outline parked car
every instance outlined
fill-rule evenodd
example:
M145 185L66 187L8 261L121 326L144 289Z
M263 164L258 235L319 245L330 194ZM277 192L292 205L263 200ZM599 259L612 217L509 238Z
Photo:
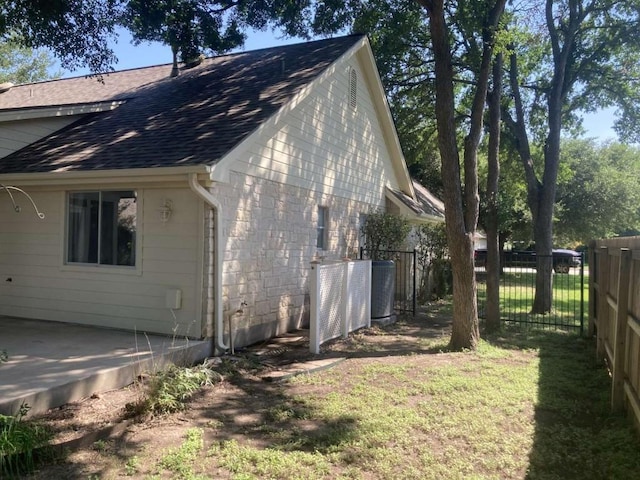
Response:
M576 268L581 266L581 254L573 250L565 249L552 249L553 261L553 268L556 273L564 274L568 274L571 268ZM502 252L502 267L522 267L535 268L536 264L536 255L535 251L529 250L506 250ZM476 249L474 255L475 267L486 267L487 255L486 249Z

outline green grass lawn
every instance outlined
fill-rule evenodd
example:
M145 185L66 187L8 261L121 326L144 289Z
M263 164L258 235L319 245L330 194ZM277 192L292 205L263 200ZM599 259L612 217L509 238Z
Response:
M368 479L637 479L640 471L640 444L627 419L609 414L609 379L605 369L595 365L592 342L567 334L546 332L527 336L514 333L493 338L483 343L477 352L431 354L432 363L428 361L429 355L409 356L400 361L370 360L355 372L339 369L294 380L292 389L306 392L291 396L290 403L281 406L265 445L258 446L233 440L216 442L207 449L210 462L231 472L234 479L315 479L338 478Z
M285 384L266 384L256 374L228 376L228 382L207 387L186 411L160 418L141 430L144 442L134 435L104 442L109 448L88 452L53 470L42 469L38 478L60 478L59 472L74 472L74 478L213 479L249 480L380 479L483 479L634 480L640 478L640 439L627 416L610 414L610 378L605 367L595 362L594 340L563 332L508 330L483 340L477 351L446 352L448 337L423 333L447 316L444 302L436 311L383 328L355 333L335 351L351 357L329 370L294 378Z
M552 311L546 315L531 315L530 312L535 294L535 271L528 269L519 269L513 268L506 271L500 276L500 301L501 317L506 321L537 326L563 327L576 331L580 330L581 308L581 299L584 299L582 314L586 329L587 316L588 286L588 273L584 277L582 294L581 298L581 277L577 275L555 274L553 278L553 304ZM479 311L482 313L486 296L486 278L480 275L477 282Z

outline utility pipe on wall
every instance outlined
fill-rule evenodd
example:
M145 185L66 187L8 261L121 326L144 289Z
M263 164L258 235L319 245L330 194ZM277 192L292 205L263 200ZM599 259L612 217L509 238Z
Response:
M223 255L222 232L222 208L220 202L206 189L199 183L196 172L189 175L189 186L193 192L215 210L215 254L215 276L214 301L215 323L215 347L220 350L224 351L229 349L229 345L224 342L224 329L222 309L222 269Z

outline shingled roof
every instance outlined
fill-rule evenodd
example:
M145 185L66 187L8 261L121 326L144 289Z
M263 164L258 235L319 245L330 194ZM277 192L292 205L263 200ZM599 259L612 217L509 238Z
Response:
M0 174L21 173L81 171L204 165L213 165L258 127L361 39L361 34L337 38L221 56L205 60L199 67L183 71L179 77L170 78L171 64L118 72L103 76L104 84L93 78L72 78L15 87L0 95L0 113L39 108L114 101L126 101L123 105L109 111L85 115L76 122L0 160Z
M434 195L425 187L416 180L412 178L412 182L415 194L415 199L404 193L398 190L389 189L389 192L396 198L418 219L422 218L429 220L443 220L445 213L443 202Z

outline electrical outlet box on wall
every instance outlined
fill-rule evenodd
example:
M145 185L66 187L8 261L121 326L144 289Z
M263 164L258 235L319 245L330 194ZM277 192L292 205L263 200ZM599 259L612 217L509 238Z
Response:
M170 289L166 291L165 303L165 307L173 310L181 308L182 298L182 293L181 289Z

